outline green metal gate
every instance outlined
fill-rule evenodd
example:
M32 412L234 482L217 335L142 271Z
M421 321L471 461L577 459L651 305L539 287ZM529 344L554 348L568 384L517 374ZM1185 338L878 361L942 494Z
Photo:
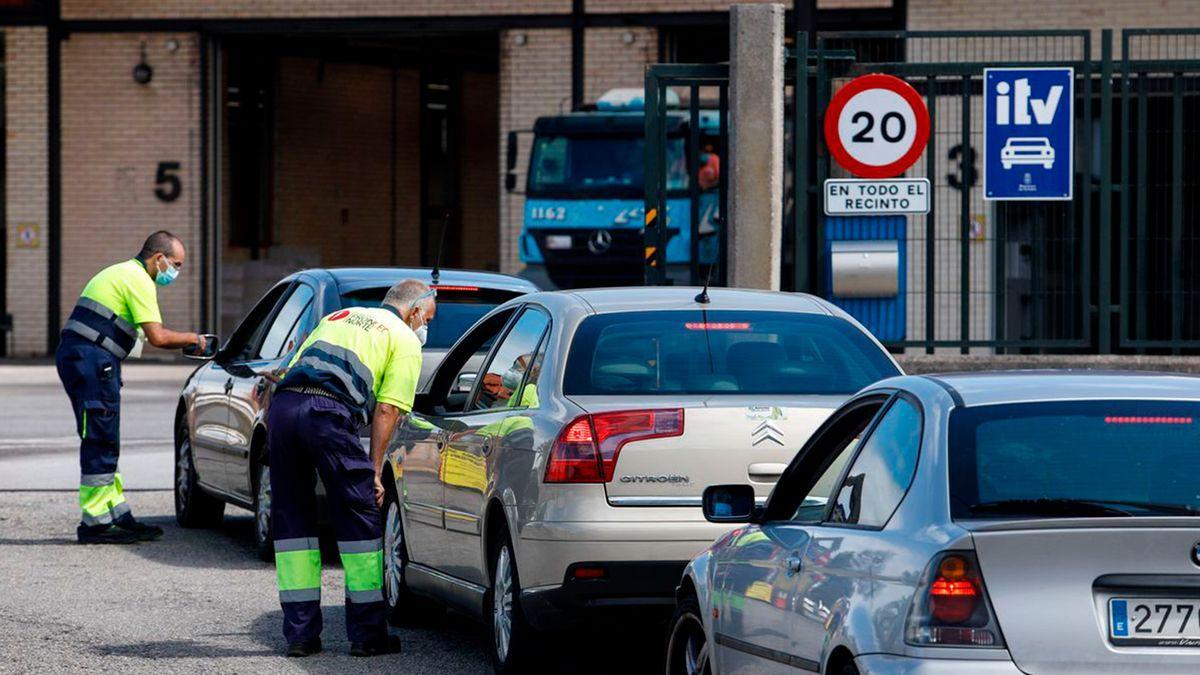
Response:
M887 341L892 349L1046 353L1200 352L1200 125L1190 121L1200 119L1200 29L1130 29L1122 32L1116 56L1112 31L1099 31L1099 50L1093 50L1094 34L1085 30L840 32L796 35L787 70L787 183L785 211L785 288L831 297L820 189L826 178L848 176L831 161L819 132L831 94L852 77L875 72L899 76L914 86L927 103L933 130L923 158L907 174L931 180L931 213L907 218L904 249L907 262L904 338ZM982 199L982 79L984 67L1070 66L1074 68L1075 198L1067 202L989 202ZM655 255L661 255L664 229L652 216L665 213L661 119L668 87L694 91L700 86L719 86L725 120L728 66L653 65L647 72L647 282L656 284Z

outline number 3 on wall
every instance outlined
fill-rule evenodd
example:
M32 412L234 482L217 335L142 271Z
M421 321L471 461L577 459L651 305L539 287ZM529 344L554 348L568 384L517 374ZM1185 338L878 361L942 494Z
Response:
M155 178L155 186L154 195L163 202L172 202L178 199L182 190L181 180L177 174L181 167L178 161L158 162Z

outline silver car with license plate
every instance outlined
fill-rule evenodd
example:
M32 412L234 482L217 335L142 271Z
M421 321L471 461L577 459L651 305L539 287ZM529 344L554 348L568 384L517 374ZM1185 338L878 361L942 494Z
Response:
M755 505L753 488L743 485L712 486L705 493L705 516L718 523L742 523L689 563L681 584L668 647L667 673L1026 673L1200 673L1200 378L1145 374L997 373L898 378L881 382L856 395L830 417L788 467L764 507Z
M379 305L390 286L404 279L432 279L432 270L416 268L342 268L302 270L279 281L256 303L215 357L192 373L182 389L175 414L175 502L177 522L184 527L209 527L221 523L226 503L250 509L255 515L255 550L263 560L272 560L270 470L266 449L266 421L273 389L267 374L287 364L320 318L338 309ZM438 285L438 310L423 351L423 384L449 346L478 319L503 302L538 288L523 279L493 273L442 269Z
M487 619L497 670L518 673L535 631L557 627L585 613L626 608L660 608L669 616L675 587L686 562L728 527L706 523L699 505L705 485L735 480L750 482L764 499L797 448L845 398L862 387L900 372L884 349L852 319L827 302L806 295L715 289L701 303L694 288L628 288L531 294L503 304L471 329L447 354L390 445L387 466L385 595L397 614L404 614L410 590Z

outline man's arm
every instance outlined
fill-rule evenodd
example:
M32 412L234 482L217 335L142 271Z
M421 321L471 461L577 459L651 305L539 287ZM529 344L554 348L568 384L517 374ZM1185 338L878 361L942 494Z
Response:
M373 417L372 423L370 456L375 470L374 487L376 501L378 505L382 506L384 495L384 487L382 481L382 470L388 445L394 430L398 424L402 423L406 415L397 407L387 403L379 402L376 406Z
M142 329L146 336L147 341L153 346L164 349L178 349L197 345L201 352L205 347L205 340L199 334L173 331L156 322L141 323Z

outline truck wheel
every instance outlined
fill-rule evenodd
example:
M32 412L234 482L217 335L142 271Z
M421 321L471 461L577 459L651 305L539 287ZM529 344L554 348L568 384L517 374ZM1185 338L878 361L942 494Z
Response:
M194 528L213 527L221 524L225 506L224 502L204 492L198 483L190 437L185 423L181 421L175 449L175 465L174 498L177 523L183 528Z

